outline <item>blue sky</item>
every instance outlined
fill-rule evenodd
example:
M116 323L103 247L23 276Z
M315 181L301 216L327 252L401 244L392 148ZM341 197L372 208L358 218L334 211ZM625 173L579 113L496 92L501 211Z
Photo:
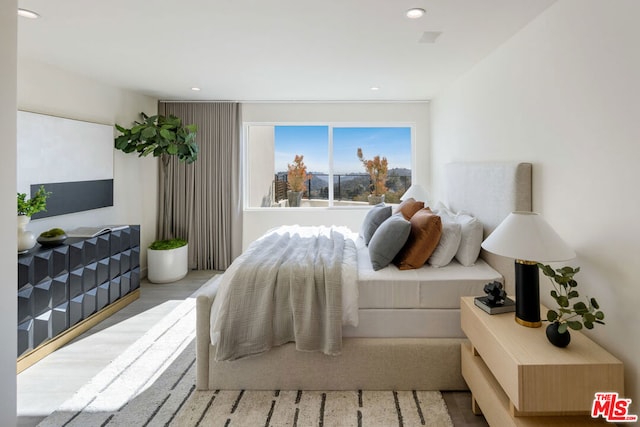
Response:
M387 157L389 168L411 168L411 129L407 127L386 127L382 128L364 127L345 128L333 127L334 149L334 173L365 173L364 168L357 157L357 147L362 148L365 159L370 159L377 155ZM275 172L285 171L287 164L292 162L296 154L304 155L304 160L309 172L328 172L328 140L329 128L325 126L275 126Z

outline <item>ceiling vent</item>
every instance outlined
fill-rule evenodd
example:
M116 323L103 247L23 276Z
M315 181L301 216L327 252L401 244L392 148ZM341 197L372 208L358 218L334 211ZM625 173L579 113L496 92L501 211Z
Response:
M443 32L435 31L424 31L422 35L418 42L421 43L430 44L435 43L438 38L442 33Z

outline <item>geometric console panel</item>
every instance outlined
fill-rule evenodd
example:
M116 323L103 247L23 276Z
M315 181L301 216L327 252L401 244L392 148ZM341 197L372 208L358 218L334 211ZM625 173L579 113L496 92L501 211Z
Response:
M90 238L68 238L65 244L51 248L45 248L38 246L27 253L18 256L18 357L32 350L140 287L140 225L132 225L126 228Z

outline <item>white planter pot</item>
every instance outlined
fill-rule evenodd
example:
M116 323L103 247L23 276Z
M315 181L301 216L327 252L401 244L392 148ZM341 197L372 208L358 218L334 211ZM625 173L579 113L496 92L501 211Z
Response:
M147 275L148 280L153 283L170 283L184 278L188 272L188 245L179 248L167 250L157 250L147 249L148 274Z

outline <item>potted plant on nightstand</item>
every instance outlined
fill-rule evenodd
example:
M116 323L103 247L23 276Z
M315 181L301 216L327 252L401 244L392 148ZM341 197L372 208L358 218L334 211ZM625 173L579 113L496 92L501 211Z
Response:
M566 347L570 341L569 329L580 330L583 326L588 329L593 329L596 324L604 324L604 313L599 310L599 306L595 298L588 299L586 303L582 301L571 304L570 300L580 296L576 289L577 283L573 276L580 271L580 267L574 268L567 266L555 270L548 265L538 263L538 266L550 280L554 289L550 293L558 305L558 309L550 309L547 313L547 320L551 323L547 326L546 335L551 343L559 347Z
M289 189L287 193L289 205L291 207L300 207L302 196L306 188L306 181L311 178L311 175L306 173L307 168L303 161L304 155L295 155L293 164L287 164L288 168L287 181Z
M23 253L34 247L36 243L36 238L30 231L26 230L26 227L30 221L32 215L42 211L46 211L46 200L52 193L45 190L44 186L41 186L31 199L26 199L26 193L17 193L18 236L18 253Z
M196 124L183 125L181 119L172 115L167 116L159 115L149 116L141 112L142 122L137 122L130 128L125 128L116 124L117 130L123 134L115 138L115 148L128 153L138 153L139 158L150 154L161 159L163 164L162 173L165 192L169 188L168 176L166 170L169 164L170 156L177 156L180 161L190 164L196 161L198 156L198 146L195 141L197 128ZM188 245L186 240L174 238L167 240L160 240L153 242L147 250L148 264L148 279L155 283L166 283L178 280L184 277L188 271ZM165 206L164 212L169 212L169 199L165 193Z
M375 205L384 201L384 196L387 191L386 183L388 171L388 162L386 157L375 156L373 159L369 160L364 159L363 153L361 148L357 148L357 156L365 168L370 177L371 182L370 187L371 194L368 197L368 204Z

